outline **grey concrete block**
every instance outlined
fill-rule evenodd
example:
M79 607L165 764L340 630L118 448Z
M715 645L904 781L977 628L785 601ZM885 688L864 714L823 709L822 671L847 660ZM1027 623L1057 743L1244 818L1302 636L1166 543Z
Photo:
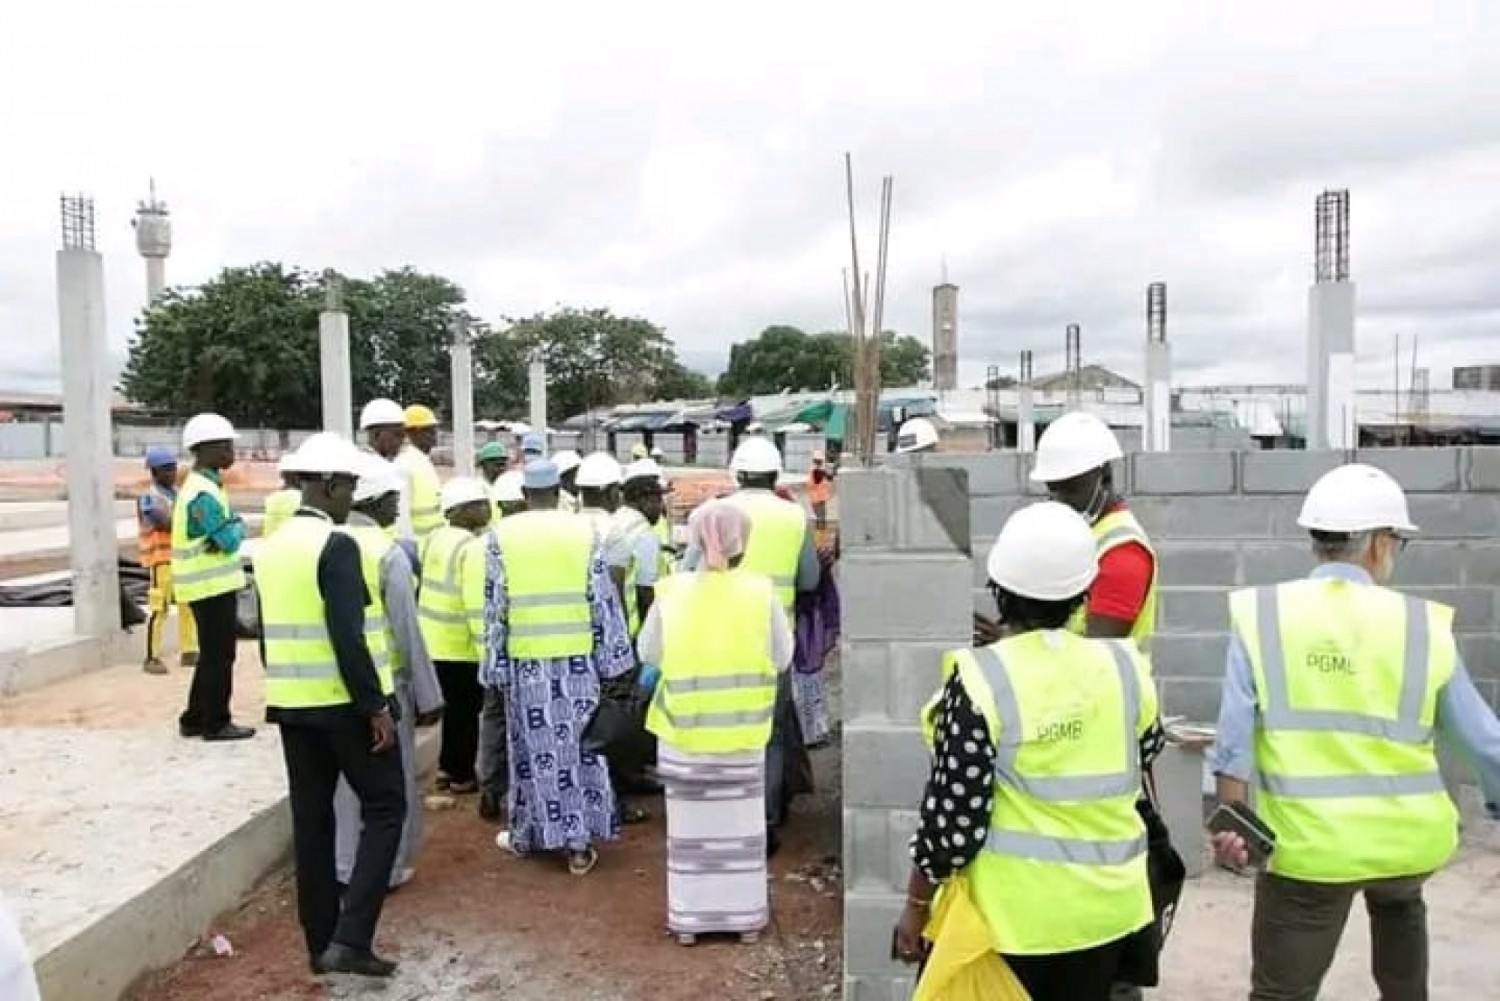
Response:
M911 809L920 799L929 771L929 757L916 726L905 727L856 725L850 724L844 730L844 752L845 758L843 800L846 806L879 807Z
M1278 583L1306 576L1316 564L1316 560L1306 542L1256 542L1247 543L1240 547L1241 580L1245 586L1256 586Z
M1176 679L1220 679L1224 672L1228 638L1227 634L1180 634L1158 633L1152 638L1150 651L1154 676L1161 681Z
M1467 449L1467 485L1470 490L1489 492L1500 491L1500 446L1480 446Z
M1161 715L1166 716L1183 716L1193 721L1211 723L1217 720L1222 688L1221 680L1178 680L1159 680Z
M1150 496L1132 499L1131 507L1153 540L1204 539L1268 538L1274 533L1276 505L1265 498L1194 496L1165 497Z
M892 646L886 687L889 693L887 709L888 718L898 725L915 725L919 722L921 710L940 688L942 656L946 651L965 644L903 642Z
M975 538L993 538L997 536L1008 517L1018 509L1043 498L1012 496L991 496L989 497L972 497L970 503L970 531Z
M987 561L989 553L995 542L995 537L992 535L975 538L972 545L972 566L974 575L973 579L975 587L984 587L988 584Z
M897 476L895 519L897 530L896 548L915 551L954 551L969 554L971 547L969 492L966 470L959 468L919 468L910 474Z
M1476 582L1465 580L1465 567L1472 565L1477 547L1465 541L1425 540L1418 535L1400 556L1395 572L1394 585L1399 588L1410 586L1453 586ZM1495 551L1500 555L1500 546Z
M1407 493L1444 493L1461 489L1460 462L1463 452L1456 448L1372 448L1357 450L1356 461L1383 469L1396 479Z
M896 477L887 471L855 469L839 473L838 508L841 546L846 553L867 548L882 548L894 545L896 541L895 508L895 493Z
M1496 526L1500 524L1500 496L1489 494L1466 494L1444 495L1414 495L1409 498L1410 514L1425 538L1489 539L1494 537Z
M1468 584L1500 587L1500 543L1481 542L1471 544L1467 547L1462 560L1464 582ZM1427 548L1420 542L1414 542L1409 548L1397 570L1398 578L1403 571L1405 556L1420 547Z
M1500 636L1492 632L1478 634L1457 636L1458 647L1466 668L1476 681L1500 682Z
M885 893L895 893L901 888L890 882L890 851L887 835L891 813L884 809L861 808L846 806L843 811L843 854L846 889L850 891Z
M1225 633L1229 628L1226 589L1211 587L1198 588L1164 588L1159 593L1159 630L1170 633Z
M890 958L891 933L904 907L904 895L846 892L844 912L845 973L863 980L883 978L910 977L911 970Z
M1402 592L1453 607L1455 632L1464 633L1489 632L1495 628L1494 590L1489 588L1443 587L1404 587Z
M1209 543L1178 543L1167 540L1152 540L1157 551L1160 585L1165 586L1229 586L1237 583L1239 568L1238 551L1233 542Z
M1026 476L1030 468L1030 458L1015 452L1001 451L975 454L940 453L911 455L911 468L956 468L967 471L970 496L1017 495L1023 493Z
M879 722L888 719L890 669L893 645L887 641L870 641L852 640L845 637L841 645L842 697L842 716L848 722L862 721Z
M918 827L920 816L918 810L897 810L886 814L887 871L891 890L904 894L908 878L913 866L910 853L910 842ZM919 790L917 800L922 797Z
M1320 476L1344 462L1343 452L1286 450L1246 451L1241 457L1240 480L1242 491L1246 494L1304 494Z
M972 588L972 570L969 558L956 554L855 552L843 557L840 584L843 595L843 633L852 640L898 639L941 640L960 645L972 635L972 617L965 596Z
M1132 495L1233 494L1236 489L1237 453L1225 452L1176 452L1138 453L1130 457L1133 473Z

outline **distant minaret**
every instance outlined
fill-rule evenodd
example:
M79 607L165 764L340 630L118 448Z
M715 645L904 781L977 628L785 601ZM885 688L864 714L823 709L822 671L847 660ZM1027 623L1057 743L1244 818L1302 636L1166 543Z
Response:
M942 280L933 290L933 323L932 342L933 364L933 388L937 390L952 390L957 388L958 291L958 287L948 281L947 267L945 260L942 267Z
M137 214L132 224L136 231L136 241L139 254L146 260L147 305L154 303L165 289L165 264L171 249L171 227L168 209L165 203L157 199L152 179L148 200L138 203Z

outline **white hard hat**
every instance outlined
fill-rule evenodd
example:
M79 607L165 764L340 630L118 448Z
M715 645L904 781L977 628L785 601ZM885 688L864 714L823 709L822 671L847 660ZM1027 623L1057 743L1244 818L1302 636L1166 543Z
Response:
M341 474L358 477L366 458L352 444L334 432L319 432L308 437L299 447L290 462L293 471L308 474Z
M898 430L896 453L907 453L934 447L939 443L938 431L930 420L918 417L909 420L902 424Z
M359 472L359 477L353 497L354 502L358 503L374 500L393 492L400 492L402 485L401 477L391 462L372 456L365 456Z
M368 402L361 410L359 426L361 430L367 430L373 427L384 426L404 426L405 416L403 408L392 399L378 398Z
M735 450L731 459L730 468L732 472L755 474L775 473L779 474L782 470L782 456L773 442L769 439L762 437L750 437L741 442Z
M551 457L552 461L557 465L560 474L565 474L571 470L580 467L582 460L577 451L570 449L565 449L554 453Z
M1324 474L1313 486L1305 497L1297 524L1309 530L1350 534L1383 529L1411 533L1419 530L1411 520L1404 492L1396 480L1384 471L1370 465L1354 463L1340 466Z
M479 479L468 477L456 477L449 480L443 485L440 496L440 501L443 512L446 513L462 505L490 500L486 486Z
M1055 483L1064 481L1102 467L1123 456L1118 440L1106 424L1094 415L1083 411L1075 411L1061 415L1045 429L1037 444L1035 464L1029 479L1039 483Z
M991 581L1009 593L1044 601L1063 601L1087 592L1097 573L1096 545L1091 528L1081 515L1061 502L1042 501L1018 510L1007 519L987 558L987 572Z
M524 476L520 470L510 470L501 474L492 485L492 494L495 501L501 503L511 503L523 501L524 497L522 489Z
M189 450L205 443L221 441L234 441L239 437L233 426L227 419L217 413L200 413L189 419L184 426L182 440L184 449Z
M298 472L300 471L294 468L295 464L294 459L295 452L287 452L282 454L277 464L276 469L278 475Z
M578 471L574 483L581 488L603 488L622 482L622 466L613 456L601 451L596 451L581 459L577 466ZM560 473L563 468L559 465Z
M663 472L659 464L651 458L634 460L625 466L622 475L622 481L628 481L640 478L654 477L659 480L664 480Z

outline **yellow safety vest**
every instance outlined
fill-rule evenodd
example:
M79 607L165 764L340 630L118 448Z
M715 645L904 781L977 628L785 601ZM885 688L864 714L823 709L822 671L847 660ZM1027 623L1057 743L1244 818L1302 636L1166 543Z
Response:
M507 608L507 652L517 659L547 659L591 654L594 648L592 613L588 594L592 556L597 537L590 521L559 511L535 510L509 517L494 528L504 565Z
M656 607L660 608L663 652L660 677L647 716L647 729L674 747L695 755L762 750L770 740L777 684L777 669L770 655L771 630L766 610L775 594L769 581L761 575L739 569L721 572L699 572L675 576L658 584Z
M1325 883L1339 883L1429 873L1447 863L1458 846L1458 814L1444 787L1433 745L1437 695L1454 674L1456 661L1451 608L1372 585L1322 577L1239 591L1230 596L1231 623L1252 665L1259 705L1255 750L1259 789L1256 809L1278 837L1270 871L1292 878Z
M641 533L651 531L651 527L640 512L634 508L625 505L614 514L610 532L614 542L629 547L631 557L625 568L623 595L628 630L632 637L638 635L641 624L636 589L638 574L634 553L634 543Z
M741 568L770 577L783 606L790 616L794 610L796 578L807 528L807 521L800 506L782 499L767 491L738 491L726 499L742 508L752 524Z
M366 641L376 662L388 661L393 677L401 672L402 664L399 649L392 640L387 613L384 605L382 583L382 565L386 554L397 545L384 528L377 525L346 525L341 528L354 538L360 547L364 577L372 601L366 615ZM380 629L372 628L372 619L379 623Z
M665 577L675 571L675 561L670 551L673 541L673 533L672 524L669 516L664 513L653 526L661 545L659 556L659 577Z
M188 533L190 506L199 495L207 494L216 499L226 512L230 511L228 496L220 485L195 469L187 476L173 510L172 529L172 572L176 601L189 603L241 590L246 582L241 555L210 551L206 537L190 539Z
M429 458L414 446L409 446L398 453L397 460L409 473L411 495L409 499L412 534L420 546L431 534L446 525L441 505L441 482Z
M1002 640L988 647L948 652L944 659L945 677L956 671L970 699L985 718L996 752L994 804L984 847L966 871L998 952L1021 955L1047 955L1086 949L1118 939L1151 923L1153 914L1147 871L1147 834L1135 806L1141 783L1139 735L1159 711L1147 664L1130 642L1086 638L1064 631L1035 631ZM923 717L924 731L932 746L931 705Z
M267 706L288 709L316 708L350 703L351 697L341 675L326 624L324 603L318 587L318 562L335 525L321 517L294 517L274 535L260 544L253 559L259 601L265 657ZM382 692L389 695L394 689L389 658L371 642L387 629L377 586L365 614L365 636L378 674Z
M1104 515L1092 527L1097 555L1100 559L1113 548L1130 543L1140 544L1151 554L1155 567L1156 555L1148 537L1133 514L1127 509L1122 508ZM1153 568L1153 575L1140 611L1129 634L1140 649L1146 650L1156 627L1157 590L1159 574ZM1086 603L1078 609L1068 623L1068 628L1079 635L1085 635L1087 627Z
M284 488L266 496L263 506L263 519L261 533L262 538L269 536L296 513L301 503L301 491L294 488Z
M445 524L431 534L421 548L421 577L418 600L419 627L430 656L435 660L454 661L478 661L479 654L473 640L471 617L482 619L484 609L466 607L464 591L464 564L471 554L483 554L478 537L469 531Z

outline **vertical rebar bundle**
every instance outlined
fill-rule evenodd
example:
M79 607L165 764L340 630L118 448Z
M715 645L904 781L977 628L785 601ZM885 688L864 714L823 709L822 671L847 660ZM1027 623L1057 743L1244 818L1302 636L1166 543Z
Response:
M1018 384L1022 386L1030 385L1033 378L1033 354L1031 350L1022 350L1019 357L1019 375Z
M852 155L845 153L846 190L851 246L851 268L844 273L845 308L853 344L855 398L854 419L854 450L861 463L868 468L874 461L881 386L881 351L893 178L887 175L882 181L876 267L872 301L869 274L861 270L856 216Z
M1318 196L1315 203L1315 281L1320 283L1348 281L1350 276L1350 217L1349 194L1348 189L1326 190Z
M1153 282L1148 285L1146 292L1147 338L1149 342L1158 343L1166 342L1167 288L1165 282Z
M74 249L95 250L95 234L94 203L92 198L81 194L69 196L64 194L61 198L61 210L62 240L64 249Z
M1076 410L1081 404L1081 327L1077 324L1068 324L1065 331L1065 361L1067 406L1071 410Z

